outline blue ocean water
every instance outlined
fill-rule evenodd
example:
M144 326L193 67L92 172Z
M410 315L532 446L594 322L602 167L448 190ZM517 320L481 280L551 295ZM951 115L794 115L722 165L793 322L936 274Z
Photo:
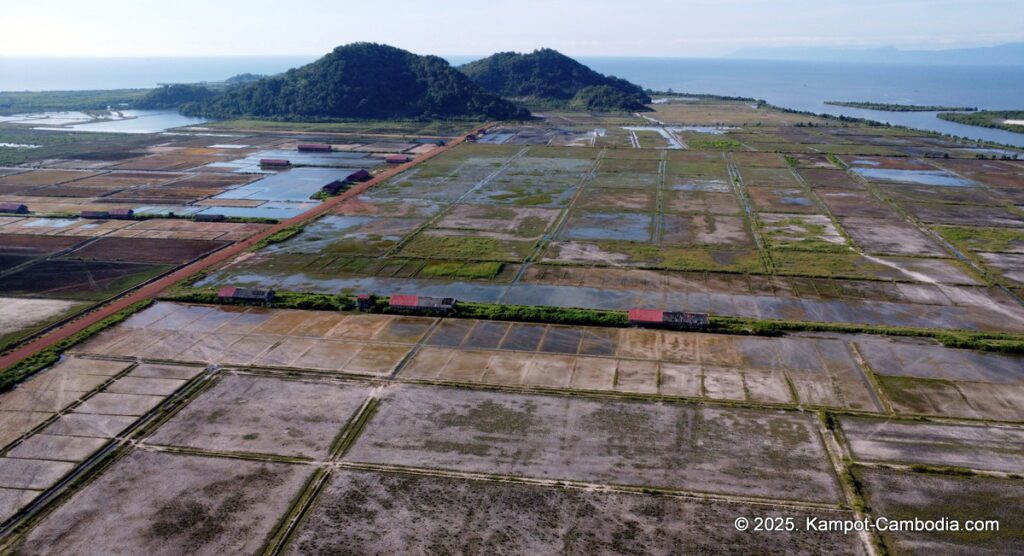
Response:
M830 106L824 101L859 101L927 105L964 106L995 110L1024 110L1024 67L834 63L715 59L623 58L579 58L582 62L601 72L628 79L650 89L750 97L766 100L772 104L798 110L864 118L955 135L1024 147L1024 134L963 125L938 119L933 112L887 112Z
M975 106L984 109L1024 109L1024 67L832 63L718 59L672 58L579 57L580 61L603 73L617 75L652 89L761 98L777 105L800 110L861 117L967 137L1024 146L1024 134L970 127L937 119L934 113L894 113L844 108L825 105L826 100L868 101L915 104ZM0 91L23 90L67 90L151 87L160 83L218 81L242 72L272 74L312 61L317 56L284 56L278 57L117 58L0 57ZM465 63L479 56L448 56L452 63Z

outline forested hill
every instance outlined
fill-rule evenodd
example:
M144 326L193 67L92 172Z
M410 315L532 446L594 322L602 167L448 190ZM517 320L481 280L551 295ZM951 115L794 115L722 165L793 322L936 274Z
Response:
M231 88L215 98L183 105L181 111L186 114L218 118L246 117L309 120L339 118L378 119L442 119L446 118L517 119L529 117L528 112L510 102L482 89L440 57L418 55L390 46L371 43L355 43L339 47L317 61L281 74Z
M202 102L215 97L218 93L203 85L179 84L165 85L150 91L143 97L134 103L134 108L149 109L170 109L177 108L186 103Z
M531 101L553 101L582 108L636 110L641 109L652 100L641 87L623 79L601 74L569 57L554 50L545 48L526 54L511 52L499 53L458 67L474 82L487 90L509 98Z

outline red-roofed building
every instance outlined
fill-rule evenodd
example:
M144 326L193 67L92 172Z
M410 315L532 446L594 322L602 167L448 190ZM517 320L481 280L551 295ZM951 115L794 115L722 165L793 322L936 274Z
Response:
M657 309L644 309L634 308L629 310L628 317L630 324L640 324L644 323L651 324L661 324L663 321L663 317L664 311Z
M399 154L386 155L385 159L386 163L391 164L401 164L405 163L409 161L409 157L405 155Z
M446 314L454 308L456 301L454 298L445 298L425 296L398 294L390 296L389 307L396 310L424 314Z

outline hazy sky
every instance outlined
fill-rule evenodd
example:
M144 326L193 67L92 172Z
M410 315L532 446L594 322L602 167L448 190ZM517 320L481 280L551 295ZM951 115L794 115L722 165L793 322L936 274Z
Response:
M504 50L528 51L544 45L572 55L675 56L718 56L742 47L826 45L859 47L889 45L919 48L982 46L1024 40L1024 0L604 0L172 0L3 0L0 4L0 55L127 56L255 55L318 55L340 44L356 41L383 42L424 54L484 54Z

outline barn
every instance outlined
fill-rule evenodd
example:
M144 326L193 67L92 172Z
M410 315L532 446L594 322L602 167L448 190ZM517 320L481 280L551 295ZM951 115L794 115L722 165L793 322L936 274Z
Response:
M330 144L324 143L300 143L296 146L298 151L311 152L332 152L332 148Z
M223 287L218 292L218 298L222 300L241 301L257 301L265 303L271 302L274 298L275 294L274 290L232 287Z
M290 160L285 159L260 159L260 167L282 168L286 168L291 166Z
M108 212L109 218L113 219L126 220L130 220L134 219L134 211L131 209L113 209Z
M3 202L5 203L0 203L0 213L26 214L29 212L27 206L23 204L17 203Z

